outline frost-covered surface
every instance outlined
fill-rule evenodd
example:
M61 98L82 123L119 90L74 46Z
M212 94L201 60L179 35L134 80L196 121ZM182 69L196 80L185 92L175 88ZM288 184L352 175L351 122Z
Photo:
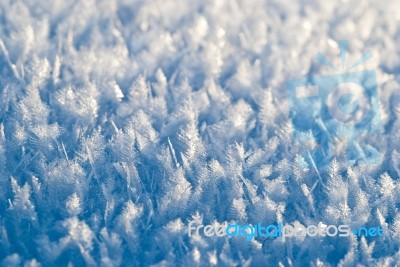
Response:
M74 266L92 265L113 266L209 266L259 266L291 266L393 266L400 261L400 161L399 127L400 105L400 8L397 0L362 1L271 0L209 1L50 0L2 0L0 4L0 245L0 262L6 266L64 266L71 262ZM349 57L353 62L369 48L375 54L370 67L377 72L385 132L369 140L385 155L381 165L351 166L339 157L313 163L313 151L307 158L303 152L315 144L300 144L293 141L284 81L297 77L327 71L312 60L319 50L336 63L339 59L334 40L348 39L350 43ZM257 239L247 243L242 238L225 238L187 237L187 225L193 219L205 224L229 222L274 224L299 222L304 225L319 223L382 226L386 236L377 238L337 238Z

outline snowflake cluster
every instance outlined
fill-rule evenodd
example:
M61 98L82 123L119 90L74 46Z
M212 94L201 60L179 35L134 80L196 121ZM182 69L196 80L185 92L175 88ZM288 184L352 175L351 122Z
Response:
M398 141L400 137L400 15L396 0L366 1L271 0L263 1L106 0L52 1L0 0L0 262L5 266L131 266L353 266L393 266L400 261L400 145ZM377 58L375 66L378 77L384 132L369 139L385 155L382 164L362 165L350 164L333 157L318 162L313 155L318 148L318 139L308 133L306 142L296 142L292 137L294 128L288 113L285 80L325 70L311 60L318 50L337 59L335 39L349 39L352 45L349 56L356 58L368 47ZM370 225L382 227L385 236L377 238L353 237L343 238L317 237L278 239L256 238L247 244L241 238L188 236L188 224L194 221L199 224L220 224L234 221L239 223L346 224L355 227Z

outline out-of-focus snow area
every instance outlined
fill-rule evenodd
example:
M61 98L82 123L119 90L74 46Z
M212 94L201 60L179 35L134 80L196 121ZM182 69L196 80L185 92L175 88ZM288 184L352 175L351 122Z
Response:
M400 262L400 78L400 3L396 0L365 1L269 0L264 1L98 0L0 0L0 263L5 266L354 266L394 266ZM320 52L336 66L340 66L339 40L348 40L346 64L351 65L369 50L374 56L354 71L375 70L380 104L382 132L363 133L362 139L383 154L382 161L372 164L361 164L347 160L346 142L339 134L320 124L319 136L311 131L299 133L292 121L286 85L289 80L316 75L329 75L337 72L315 60L315 55ZM188 236L189 222L219 225L227 222L273 224L284 223L306 225L322 223L327 225L380 226L385 234L381 237L337 237L255 238L249 242L239 237L207 237L203 235ZM330 136L332 151L328 154L319 145L320 135ZM320 116L310 109L312 123ZM306 136L298 141L295 135Z

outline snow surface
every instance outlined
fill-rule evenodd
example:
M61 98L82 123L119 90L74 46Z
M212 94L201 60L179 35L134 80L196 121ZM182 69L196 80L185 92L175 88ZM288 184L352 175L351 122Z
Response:
M400 143L400 47L400 6L397 0L292 1L288 0L199 1L167 0L130 1L126 0L25 0L0 0L0 262L5 266L175 266L365 266L394 266L400 262ZM367 50L372 50L373 58L358 69L375 69L377 76L384 133L364 137L384 154L383 163L366 165L350 164L342 154L315 161L313 152L303 153L318 145L313 138L305 143L294 142L285 84L288 80L314 74L326 74L331 72L313 59L319 51L337 65L340 61L336 40L349 40L348 61L354 62ZM272 239L257 238L247 243L242 238L188 236L186 227L190 221L206 224L227 222L254 223L348 224L352 226L381 226L386 234L379 238L341 238L319 237ZM342 140L337 140L337 150L341 149Z

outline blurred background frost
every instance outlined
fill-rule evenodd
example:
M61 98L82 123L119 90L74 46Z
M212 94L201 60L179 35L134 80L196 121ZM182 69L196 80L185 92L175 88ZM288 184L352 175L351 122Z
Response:
M400 106L400 6L397 0L363 1L318 1L314 0L286 1L207 1L51 0L0 0L0 262L5 266L335 266L395 266L400 260L400 182L399 126ZM315 144L293 142L291 136L294 130L288 112L285 83L289 79L331 71L312 60L317 52L324 53L335 65L340 62L336 40L349 39L349 61L354 62L369 48L375 57L359 69L374 69L377 74L384 132L371 140L385 156L381 164L357 166L333 157L314 163L312 155L304 157L301 151ZM207 224L229 221L270 224L298 222L302 224L348 224L352 227L381 226L386 234L381 238L330 238L256 239L248 243L240 238L210 238L186 235L189 221Z

